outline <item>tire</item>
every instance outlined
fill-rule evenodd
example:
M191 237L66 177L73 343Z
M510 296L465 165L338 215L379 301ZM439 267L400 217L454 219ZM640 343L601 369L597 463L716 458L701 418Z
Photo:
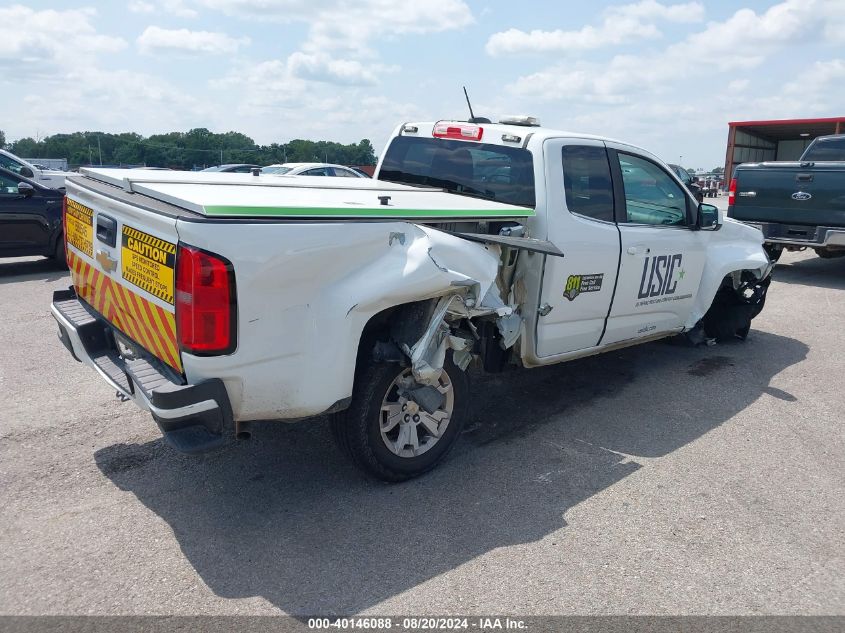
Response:
M764 244L763 247L767 255L772 262L777 262L780 258L783 253L784 249L782 246L776 246L772 244Z
M66 258L64 235L60 235L53 253L51 257L55 262L58 267L65 271L68 268Z
M845 250L830 250L821 248L814 249L817 256L824 259L831 259L845 256Z
M770 278L767 278L763 283L757 284L757 288L750 298L746 299L731 287L723 287L718 291L710 308L700 322L707 336L714 339L718 342L724 342L737 339L745 340L750 330L751 322L762 310L764 306Z
M332 416L331 420L332 432L341 450L362 470L373 477L389 482L399 482L419 476L435 467L452 449L462 430L469 393L468 377L454 365L449 353L441 377L441 391L446 397L440 409L430 416L423 410L412 412L417 406L415 402L404 401L410 412L402 413L403 398L398 392L397 381L410 377L410 369L394 363L369 363L358 372L349 408ZM441 413L450 412L445 429L439 437L432 436L426 425L442 425L445 419ZM394 425L382 432L382 420L388 421L392 417L383 405L395 411ZM407 422L398 417L407 415L413 418ZM396 448L404 440L401 455ZM420 422L414 422L413 415L419 416ZM412 447L416 438L417 448ZM389 441L394 449L388 447Z

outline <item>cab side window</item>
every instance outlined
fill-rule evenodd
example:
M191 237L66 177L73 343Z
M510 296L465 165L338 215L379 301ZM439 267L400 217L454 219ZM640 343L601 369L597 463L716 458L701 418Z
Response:
M624 221L629 223L668 226L687 226L687 198L680 185L656 164L645 159L620 152L617 154L621 170L625 194L625 208Z
M3 174L0 174L0 195L18 195L18 182L7 176Z
M566 203L570 212L597 220L614 222L614 202L611 175L606 151L603 147L591 146L565 145L562 149L563 172Z

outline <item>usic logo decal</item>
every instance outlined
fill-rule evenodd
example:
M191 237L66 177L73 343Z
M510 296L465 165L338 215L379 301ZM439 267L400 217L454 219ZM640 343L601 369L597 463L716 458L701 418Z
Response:
M644 263L640 286L638 294L638 299L674 294L679 280L683 279L685 272L681 267L682 259L682 254L662 255L654 257L646 257ZM673 278L677 267L677 277Z

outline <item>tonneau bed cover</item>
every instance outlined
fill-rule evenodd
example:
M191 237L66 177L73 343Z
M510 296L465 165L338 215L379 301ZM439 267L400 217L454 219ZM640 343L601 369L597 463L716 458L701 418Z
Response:
M450 193L434 188L421 188L376 180L297 176L190 172L85 168L80 171L86 177L121 188L126 192L140 194L209 217L246 217L330 219L382 218L389 219L500 219L532 217L534 209Z

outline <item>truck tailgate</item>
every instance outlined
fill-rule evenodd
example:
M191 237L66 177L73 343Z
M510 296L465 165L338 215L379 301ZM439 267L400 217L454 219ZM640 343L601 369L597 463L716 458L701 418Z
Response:
M818 226L845 226L845 166L841 163L817 163L803 166L794 162L739 166L736 171L736 200L729 212L729 217L743 221L766 222Z
M67 258L74 288L79 298L108 321L117 331L118 342L128 346L139 346L178 372L183 373L176 333L174 298L175 262L178 238L175 218L165 216L118 201L81 187L69 179L67 187L65 230Z

